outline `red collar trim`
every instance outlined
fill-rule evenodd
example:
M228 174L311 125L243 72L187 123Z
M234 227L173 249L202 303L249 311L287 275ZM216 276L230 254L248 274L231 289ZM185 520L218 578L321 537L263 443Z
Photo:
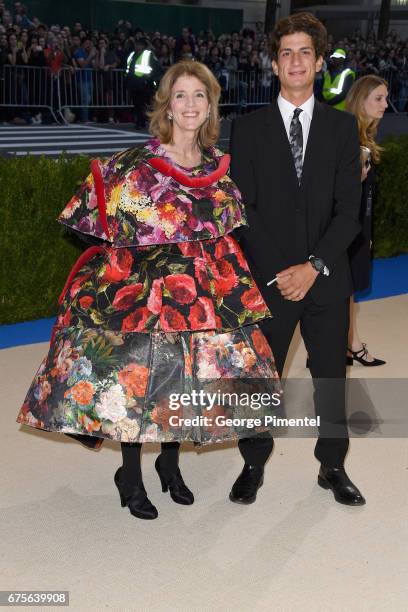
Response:
M184 186L191 187L206 187L218 181L221 177L225 175L230 165L230 154L226 154L221 157L220 162L216 170L207 175L199 177L191 177L186 174L169 163L162 158L158 157L153 157L146 160L148 163L161 173L167 176L170 176Z
M105 234L108 240L111 240L107 217L106 204L104 183L99 160L97 159L93 159L90 164L92 173L94 179L95 189L97 197L98 208L101 224Z

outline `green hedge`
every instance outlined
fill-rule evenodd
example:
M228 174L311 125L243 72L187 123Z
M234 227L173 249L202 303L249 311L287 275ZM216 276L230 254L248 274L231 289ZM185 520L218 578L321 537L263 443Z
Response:
M67 235L55 219L89 170L89 158L82 156L67 159L63 156L57 161L51 159L27 156L22 158L0 158L0 218L1 240L0 293L0 324L54 316L57 308L57 299L72 265L84 247ZM378 176L378 192L375 208L374 244L376 257L386 257L408 252L408 136L387 139Z
M56 313L58 296L65 282L67 274L81 251L81 245L63 237L64 231L61 225L54 220L70 198L79 183L88 172L89 166L89 158L82 156L70 159L61 158L58 163L51 159L28 156L23 158L0 158L0 218L1 240L0 295L0 324L9 323L52 316Z
M378 171L378 183L377 194L374 206L374 251L375 257L389 257L408 252L408 135L394 137L390 137L381 143L384 149Z

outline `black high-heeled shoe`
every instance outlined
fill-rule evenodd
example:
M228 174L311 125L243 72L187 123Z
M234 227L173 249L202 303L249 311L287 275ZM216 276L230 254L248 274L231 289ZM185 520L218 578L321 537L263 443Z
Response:
M160 459L161 455L159 455L154 463L161 482L163 492L169 491L171 497L175 503L186 505L192 505L194 502L194 495L184 483L179 467L178 466L176 472L168 473L164 470L162 468L160 464Z
M383 365L386 363L384 360L373 358L373 361L369 361L364 358L368 355L368 351L365 343L362 343L362 348L358 351L353 351L349 348L347 349L353 356L347 356L347 365L353 365L354 360L357 361L364 366L370 367Z
M138 518L148 520L152 520L158 517L158 512L155 506L150 501L147 496L147 494L143 484L134 487L132 493L126 496L123 490L124 484L121 476L122 472L122 468L120 467L115 474L114 481L118 489L120 497L121 505L123 507L127 506L132 515Z

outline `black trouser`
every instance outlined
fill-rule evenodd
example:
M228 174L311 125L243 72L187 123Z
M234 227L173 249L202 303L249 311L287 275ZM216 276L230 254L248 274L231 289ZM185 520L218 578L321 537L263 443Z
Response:
M150 88L146 88L146 90L133 90L131 93L132 97L132 101L134 108L134 120L137 126L137 127L141 128L145 127L147 118L146 115L147 109L150 102L151 96L151 92Z
M347 340L349 324L349 298L323 306L315 304L308 295L304 300L297 302L285 302L280 313L274 318L261 321L261 327L273 351L278 372L281 377L290 342L296 326L299 321L302 336L308 353L311 373L314 380L314 398L316 415L320 416L319 437L315 447L315 456L320 462L329 467L341 466L347 453L349 442L345 414L345 383ZM239 448L246 463L263 467L273 448L273 438L267 433L261 437L240 439Z

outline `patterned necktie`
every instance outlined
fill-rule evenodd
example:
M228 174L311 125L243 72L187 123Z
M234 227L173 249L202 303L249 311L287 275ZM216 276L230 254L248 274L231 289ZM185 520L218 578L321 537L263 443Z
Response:
M293 115L290 126L289 138L292 154L299 183L300 185L301 181L303 160L303 136L302 125L300 121L299 116L302 111L300 108L296 108Z

